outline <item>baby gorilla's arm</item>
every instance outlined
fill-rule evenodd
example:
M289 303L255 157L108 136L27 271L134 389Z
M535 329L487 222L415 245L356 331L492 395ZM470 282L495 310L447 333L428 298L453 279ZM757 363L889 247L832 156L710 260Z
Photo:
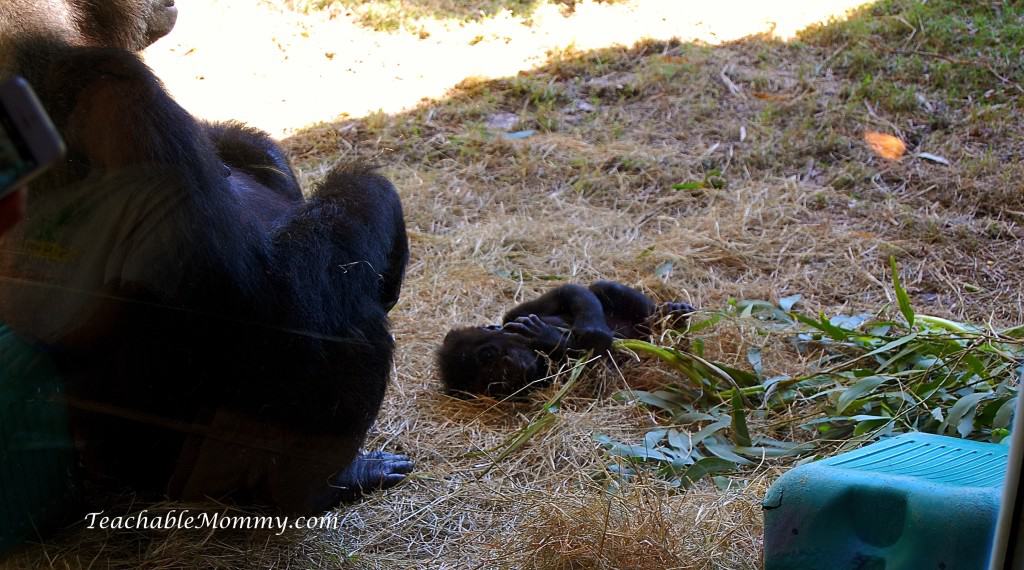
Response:
M520 319L534 315L540 317L558 317L569 323L571 331L568 339L560 343L554 353L547 353L554 358L560 357L565 350L583 351L592 349L596 353L603 353L609 348L613 339L613 333L606 322L604 309L600 300L590 289L577 285L564 285L546 293L537 299L519 305L506 314L503 320L509 324Z
M534 300L525 302L515 307L505 315L503 322L511 322L517 318L533 314L542 317L555 316L563 318L575 328L579 326L586 328L606 328L604 317L604 311L600 300L588 289L578 285L564 285L548 292Z

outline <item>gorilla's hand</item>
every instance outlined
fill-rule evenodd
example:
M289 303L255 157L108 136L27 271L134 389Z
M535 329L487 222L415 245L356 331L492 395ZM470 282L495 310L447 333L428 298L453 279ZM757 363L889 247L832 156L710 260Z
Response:
M548 353L555 352L563 342L563 332L559 329L544 322L541 318L534 314L520 317L504 325L503 330L510 333L526 338L533 349Z
M340 500L346 502L354 500L366 493L392 487L403 481L413 468L413 463L408 456L379 451L360 453L346 469L335 476L331 484L339 493Z

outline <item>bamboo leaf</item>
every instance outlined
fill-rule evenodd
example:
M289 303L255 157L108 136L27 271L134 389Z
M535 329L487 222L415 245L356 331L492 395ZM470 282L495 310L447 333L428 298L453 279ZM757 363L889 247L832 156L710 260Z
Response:
M549 412L557 408L565 397L572 389L578 381L585 368L585 364L589 361L592 355L592 351L588 351L587 353L578 359L574 364L569 378L556 394L549 399L542 408Z
M934 316L921 314L923 315L916 315L916 319L932 328L937 328L963 335L974 334L979 334L983 331L974 326Z
M750 347L747 352L747 358L752 367L757 378L760 379L762 376L763 364L761 350L756 347Z
M679 353L682 357L691 359L696 363L702 365L715 375L726 381L735 388L739 388L737 382L724 370L716 364L696 355L683 352Z
M969 394L959 399L949 410L946 420L939 428L940 433L945 433L950 427L954 427L961 436L964 437L963 429L973 424L973 418L979 403L986 398L990 397L993 394L985 392ZM966 417L968 419L967 424L963 424ZM968 429L968 435L971 429Z
M671 462L673 460L660 450L654 449L641 445L634 445L615 442L608 449L610 454L624 458L646 460Z
M694 334L717 324L723 317L722 313L716 313L706 319L695 322L691 322L687 328L687 332Z
M658 447L658 444L665 440L668 433L667 429L650 430L644 437L644 445L648 448L654 449L654 448Z
M654 393L643 391L635 391L631 393L637 400L647 405L670 412L674 412L678 410L681 402L673 400L663 397L661 393Z
M709 452L718 457L740 465L751 465L752 462L744 458L733 451L733 446L715 436L713 436L703 441L703 445Z
M712 474L732 471L736 469L736 465L729 461L718 458L703 458L695 463L679 474L682 483L686 486L691 485L706 476Z
M661 347L646 341L634 339L618 339L613 342L613 348L618 349L630 350L635 352L648 354L657 357L691 379L695 385L703 388L708 383L694 368L690 360L700 357L689 356L674 349Z
M860 436L878 429L893 422L891 418L881 418L879 419L874 419L862 421L858 423L853 432L853 436Z
M823 418L819 418L800 424L800 428L814 428L823 424L835 424L848 422L852 421L857 422L882 419L887 420L891 418L882 416L861 414L852 416L832 416Z
M870 319L872 315L865 313L850 316L846 315L840 315L834 316L829 319L830 324L848 331L856 331L859 327Z
M526 444L538 433L548 428L556 422L558 406L575 385L580 377L585 367L584 364L591 358L589 352L579 359L571 373L570 377L562 388L543 405L542 410L529 424L514 434L501 446L501 450L485 471L486 474L499 463Z
M1001 330L999 334L1012 338L1024 338L1024 324Z
M692 446L695 446L714 434L719 431L731 425L731 417L725 416L717 421L704 427L691 437Z
M655 276L662 279L667 279L672 273L674 267L674 263L670 260L661 263L655 268L654 273Z
M881 373L898 363L907 357L915 354L922 348L917 345L912 345L904 348L896 354L890 357L879 365L876 372ZM926 368L929 366L920 366L918 368Z
M890 256L889 260L892 273L892 279L894 288L897 298L898 305L901 312L907 321L909 327L913 327L915 322L915 315L908 295L901 283L897 264L894 256Z
M690 191L704 188L704 183L701 181L690 181L672 185L672 189L677 190L686 190Z
M726 373L740 385L747 387L754 386L760 384L759 378L752 373L725 365L721 363L715 363L716 366Z
M732 423L733 439L737 446L748 447L752 445L751 438L748 429L742 398L738 391L734 391L732 399Z
M836 406L837 411L840 415L846 413L848 407L857 400L863 397L876 389L887 381L888 377L874 375L861 379L841 393L838 398Z
M769 302L761 300L745 300L738 301L737 307L741 309L740 316L742 318L748 318L752 317L755 311L759 312L764 311L769 312L773 311L776 307L775 305Z
M915 332L910 334L889 342L878 348L871 351L864 356L868 357L873 356L887 352L910 342L917 338L919 333Z
M792 449L803 446L810 445L812 448L814 443L810 442L800 443L789 441L782 441L763 436L756 436L753 439L754 446L758 446L771 447L781 449Z
M825 333L834 340L843 341L847 339L851 333L839 327L833 325L825 318L823 314L820 315L820 320L815 320L799 313L792 313L792 316L801 322Z
M703 421L711 421L719 419L715 416L702 412L696 412L688 411L677 414L673 418L673 423L680 424L685 424Z
M801 294L796 294L790 296L784 297L780 299L778 305L782 310L786 312L790 312L795 304L801 300L802 296Z
M976 416L975 420L976 424L985 427L993 427L993 422L998 411L1011 398L1007 397L1002 397L986 402L984 406L979 405L979 411Z
M525 445L535 435L552 425L556 421L556 416L552 414L546 414L536 419L515 434L503 445L501 450L486 471L488 471L516 451Z
M689 455L692 450L692 443L688 433L674 429L670 429L668 433L668 441L670 446L684 454Z
M737 446L733 448L735 452L744 456L757 460L768 458L775 458L791 456L813 451L816 446L812 443L808 443L788 448L768 447L764 446L742 447Z
M992 427L997 428L1008 429L1010 426L1011 420L1016 408L1018 397L1013 397L1001 406L993 418Z

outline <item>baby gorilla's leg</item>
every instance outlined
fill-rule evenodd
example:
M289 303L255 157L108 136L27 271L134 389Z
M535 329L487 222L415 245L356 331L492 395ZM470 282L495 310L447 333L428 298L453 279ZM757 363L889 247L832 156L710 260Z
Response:
M588 288L597 296L601 303L608 324L618 337L640 339L650 337L650 321L656 313L656 305L648 297L638 290L616 282L606 281L597 281Z
M685 327L690 316L698 310L686 302L667 302L659 305L651 320L655 323L662 323L665 328L681 328Z
M683 317L688 316L696 312L697 309L685 302L669 302L659 305L658 312L663 316Z

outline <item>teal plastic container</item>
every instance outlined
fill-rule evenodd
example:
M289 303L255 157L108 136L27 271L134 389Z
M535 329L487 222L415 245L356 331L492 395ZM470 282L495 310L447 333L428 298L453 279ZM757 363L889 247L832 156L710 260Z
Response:
M37 538L38 534L62 518L74 500L72 470L74 466L73 448L68 431L66 407L61 396L62 386L58 375L46 355L18 338L5 327L0 326L0 553L24 541Z
M998 514L1009 449L1003 445L970 441L942 436L914 433L886 439L847 453L792 469L776 481L763 500L765 523L765 570L981 570L986 569Z

